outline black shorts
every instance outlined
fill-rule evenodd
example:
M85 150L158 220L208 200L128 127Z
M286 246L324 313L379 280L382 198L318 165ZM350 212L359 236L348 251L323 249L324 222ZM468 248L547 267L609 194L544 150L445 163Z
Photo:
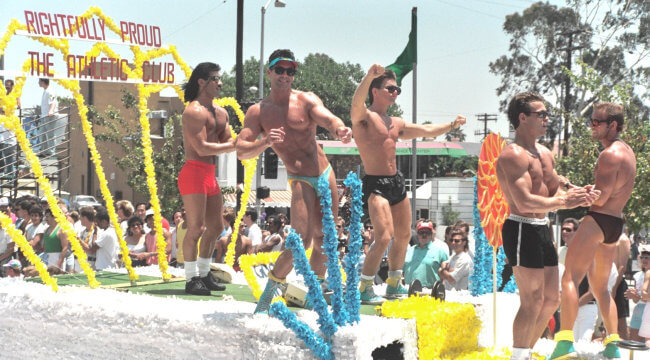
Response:
M614 295L614 299L617 309L618 318L627 318L629 315L629 304L628 299L625 298L624 294L628 287L624 277L620 283L616 290L615 288L616 293Z
M394 176L384 176L366 175L363 179L363 198L364 208L367 208L367 203L371 194L376 194L388 200L388 201L391 206L397 204L406 198L405 182L403 174L399 171Z
M550 228L546 225L535 225L507 219L504 224L502 229L503 247L508 260L509 264L513 266L520 266L528 268L541 268L558 265L558 255L551 239Z

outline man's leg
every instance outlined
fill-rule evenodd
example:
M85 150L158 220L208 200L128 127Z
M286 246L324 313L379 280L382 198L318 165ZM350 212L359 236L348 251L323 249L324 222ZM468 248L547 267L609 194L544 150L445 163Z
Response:
M606 347L604 354L606 358L621 358L616 343L620 338L618 334L618 318L616 305L612 296L607 286L610 275L615 254L615 244L606 244L600 243L597 249L594 260L594 265L589 272L588 277L592 293L596 300L607 332L607 336L603 342Z
M409 291L401 285L402 271L409 242L411 235L411 222L412 222L409 199L405 198L404 200L390 207L391 211L391 216L393 220L394 232L394 240L392 244L388 255L389 271L388 273L386 295L392 297L407 296Z
M197 259L197 243L203 232L204 221L206 205L206 194L188 194L182 196L183 203L186 213L186 218L185 222L187 227L187 231L183 243L183 249L184 267L186 278L186 292L199 295L202 294L210 294L209 289L208 290L200 279L196 261Z
M312 244L312 255L310 259L310 267L319 278L323 280L327 269L326 263L328 259L322 248L324 238L324 234L322 230L323 226L323 215L319 197L315 197L313 204L308 213L309 228L311 232ZM338 192L335 175L333 171L330 171L328 179L330 188L332 205L331 209L334 221L338 216Z
M221 291L225 290L225 286L218 283L210 273L210 265L215 244L218 236L223 231L223 222L222 213L223 203L222 194L207 197L205 215L204 215L206 227L202 235L199 245L199 256L197 260L197 267L200 277L208 289L213 290Z
M368 209L370 217L374 230L374 241L368 250L363 266L360 284L361 298L362 303L371 304L381 303L383 299L375 295L373 288L374 277L381 263L382 258L394 234L393 222L391 210L388 200L376 194L371 194L368 200Z
M603 235L601 230L591 216L585 216L567 252L565 263L565 271L562 278L561 305L561 331L556 334L555 339L557 343L556 347L550 359L563 359L575 352L572 344L574 341L573 330L578 311L578 286L586 274L593 261L595 253L599 243L603 241Z
M540 268L528 268L520 266L514 266L513 269L516 283L519 290L520 303L520 307L513 321L513 348L522 349L529 349L530 341L536 328L536 323L541 311L543 304L545 274L545 270ZM514 351L513 352L513 358L517 358Z
M546 328L550 319L559 306L560 302L559 287L559 275L557 266L544 267L543 301L543 303L531 334L532 336L529 343L529 348L533 348L538 339L539 339Z

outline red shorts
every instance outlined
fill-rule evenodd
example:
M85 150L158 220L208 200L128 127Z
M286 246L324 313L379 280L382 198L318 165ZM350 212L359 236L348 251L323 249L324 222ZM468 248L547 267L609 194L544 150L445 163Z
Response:
M192 160L188 160L181 169L177 181L179 190L181 195L196 194L205 194L208 196L214 196L220 194L221 192L215 176L215 165Z

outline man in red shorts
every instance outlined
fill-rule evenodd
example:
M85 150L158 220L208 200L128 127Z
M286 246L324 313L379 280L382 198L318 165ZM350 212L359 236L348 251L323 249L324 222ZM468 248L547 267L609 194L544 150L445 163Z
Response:
M224 286L217 283L210 271L211 256L217 237L223 231L222 214L223 199L215 175L215 157L219 154L234 151L234 139L231 139L228 114L223 108L213 105L213 100L219 95L222 84L219 74L220 66L214 63L206 62L199 64L193 71L191 77L183 87L185 94L185 101L189 102L182 116L183 134L186 161L178 176L178 185L186 213L187 232L183 244L184 266L187 281L185 289L185 293L197 295L210 295L210 290L225 290ZM197 259L197 241L201 238L200 246Z

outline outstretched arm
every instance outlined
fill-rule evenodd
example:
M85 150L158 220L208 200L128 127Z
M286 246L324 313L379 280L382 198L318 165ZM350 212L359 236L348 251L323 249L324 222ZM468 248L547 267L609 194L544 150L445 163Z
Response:
M260 123L260 104L255 104L248 109L244 123L244 127L237 138L235 147L237 152L237 156L241 160L253 158L257 156L273 144L283 142L285 133L283 127L272 129L258 141L257 137L263 130Z
M427 124L423 125L419 124L405 123L403 128L399 135L399 139L404 140L409 140L418 137L429 137L433 138L460 127L466 123L466 118L458 114L455 119L449 123L443 124Z
M351 110L351 120L353 124L367 118L367 114L368 110L365 104L365 102L372 80L386 72L383 66L378 64L373 64L368 71L355 91L352 101Z
M307 98L307 100L310 105L310 109L309 113L312 119L314 119L318 125L328 130L335 138L340 139L344 143L350 142L352 133L350 128L345 126L344 122L325 107L321 99L315 93L303 93Z

